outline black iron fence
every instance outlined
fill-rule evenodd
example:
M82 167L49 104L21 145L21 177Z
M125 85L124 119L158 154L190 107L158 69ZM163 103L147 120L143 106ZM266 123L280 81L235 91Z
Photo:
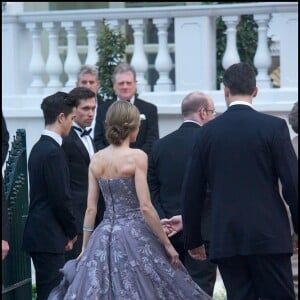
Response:
M14 137L4 173L4 184L5 198L7 202L10 240L9 242L10 250L2 265L2 300L32 300L31 266L30 257L26 255L24 251L21 250L23 231L28 211L28 185L27 166L26 143L26 134L24 129L18 129Z

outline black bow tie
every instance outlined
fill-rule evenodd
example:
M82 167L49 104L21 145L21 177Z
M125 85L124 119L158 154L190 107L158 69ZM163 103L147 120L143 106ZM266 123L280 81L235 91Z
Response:
M74 126L73 127L74 129L82 133L81 134L80 136L82 137L86 135L90 135L90 134L92 130L92 128L91 128L87 130L82 130L81 128Z

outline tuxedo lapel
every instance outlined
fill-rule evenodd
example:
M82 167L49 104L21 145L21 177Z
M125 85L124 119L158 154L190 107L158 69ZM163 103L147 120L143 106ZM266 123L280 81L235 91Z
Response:
M73 128L72 131L72 138L73 136L75 146L76 146L82 155L85 161L86 161L88 165L90 161L90 157L88 152L85 146L80 138L77 134Z

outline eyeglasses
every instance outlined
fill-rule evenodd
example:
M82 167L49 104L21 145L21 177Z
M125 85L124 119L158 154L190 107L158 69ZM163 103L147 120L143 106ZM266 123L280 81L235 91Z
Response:
M216 111L214 110L204 109L208 112L211 112L214 117L216 115Z

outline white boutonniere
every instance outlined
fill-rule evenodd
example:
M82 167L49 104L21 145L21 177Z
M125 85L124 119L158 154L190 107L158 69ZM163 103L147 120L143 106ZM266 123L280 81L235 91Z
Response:
M140 120L146 120L146 116L144 114L140 114Z

